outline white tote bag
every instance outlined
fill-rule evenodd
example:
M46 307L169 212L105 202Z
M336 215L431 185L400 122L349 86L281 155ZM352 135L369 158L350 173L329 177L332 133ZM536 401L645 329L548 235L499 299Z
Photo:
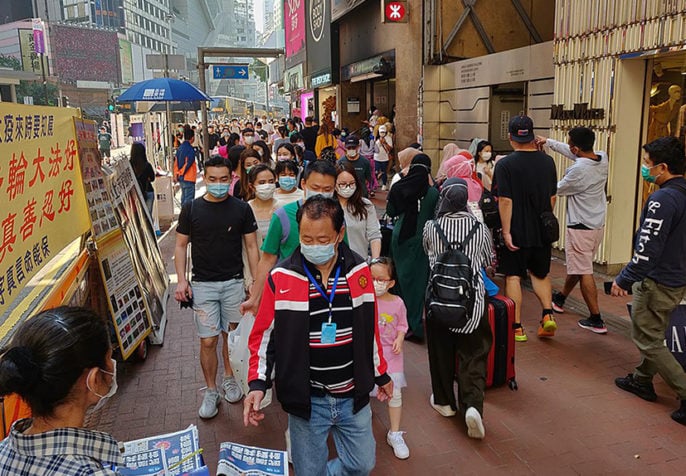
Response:
M249 394L248 377L249 360L250 354L248 344L249 337L255 322L255 316L251 313L246 313L241 319L236 329L228 332L229 360L233 373L238 383L241 387L245 395ZM268 388L261 403L260 409L267 407L271 403L272 397L272 390Z

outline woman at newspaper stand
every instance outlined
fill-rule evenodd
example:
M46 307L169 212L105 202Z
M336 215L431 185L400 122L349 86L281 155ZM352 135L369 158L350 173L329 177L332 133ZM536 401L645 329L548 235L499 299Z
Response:
M105 321L90 310L76 307L60 307L42 312L22 323L7 346L0 350L0 396L17 393L30 406L32 418L22 419L14 423L7 438L0 443L0 474L19 476L52 475L116 475L115 468L123 463L116 440L110 434L84 429L84 422L87 410L100 408L117 390L116 363L112 358L112 351Z

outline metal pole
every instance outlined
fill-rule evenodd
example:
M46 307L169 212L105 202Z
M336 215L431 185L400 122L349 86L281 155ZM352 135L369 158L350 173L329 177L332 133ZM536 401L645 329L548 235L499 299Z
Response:
M207 108L207 104L205 101L201 101L202 126L203 146L203 153L206 161L210 156L209 145L209 139L207 127L208 127ZM199 46L198 51L198 69L200 90L206 93L205 58L203 48Z
M167 170L172 170L169 166L169 161L172 156L172 149L173 145L171 139L172 128L171 125L171 113L170 102L166 100L165 105L166 112L167 130L167 140L169 144L169 148L168 152L165 157L164 162L165 166ZM164 77L167 78L169 77L169 70L168 53L164 53Z
M265 65L266 70L265 79L265 86L266 94L265 98L266 110L267 117L269 120L269 65ZM262 127L265 127L264 123Z

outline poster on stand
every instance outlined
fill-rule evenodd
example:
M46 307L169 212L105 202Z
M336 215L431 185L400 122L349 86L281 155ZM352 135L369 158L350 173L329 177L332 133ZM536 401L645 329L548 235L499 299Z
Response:
M155 232L146 206L143 201L132 169L129 162L125 160L119 160L112 167L106 169L105 184L113 206L115 216L123 234L124 240L131 254L135 275L141 285L146 303L154 326L160 326L165 314L169 280L166 270L158 245Z
M91 221L91 227L93 236L96 241L102 240L109 234L118 228L118 223L113 211L105 184L97 141L97 125L95 121L85 120L74 118L74 125L78 141L78 149L81 165L81 169Z
M82 179L72 118L78 113L75 109L31 106L3 102L0 120L0 156L2 160L0 167L0 233L0 335L7 333L6 320L14 302L28 283L46 264L69 244L89 229L88 208Z
M229 442L225 442L220 444L219 460L217 468L217 476L239 476L248 474L252 476L288 476L289 470L287 455L286 451L261 448L249 446Z
M133 271L133 265L127 245L119 235L115 235L106 241L98 244L98 258L112 316L114 328L123 358L127 359L143 341L152 330L146 310L146 305L143 298L143 292Z

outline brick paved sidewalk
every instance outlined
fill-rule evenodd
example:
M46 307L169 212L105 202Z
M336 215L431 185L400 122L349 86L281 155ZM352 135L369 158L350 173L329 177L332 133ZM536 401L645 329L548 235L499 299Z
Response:
M430 388L426 347L408 342L405 347L405 361L408 386L403 393L404 415L402 424L411 453L409 460L398 461L384 440L389 424L386 407L375 400L373 426L377 444L377 465L373 475L532 474L683 474L686 466L686 428L672 421L668 414L677 407L674 393L656 378L657 403L645 402L616 388L612 379L627 374L638 361L638 353L628 337L628 318L624 300L601 295L599 300L610 331L603 337L577 327L576 320L586 313L579 294L572 294L567 306L568 312L558 316L559 331L554 339L542 341L535 337L535 327L540 315L538 303L531 292L524 292L523 322L529 330L530 342L517 345L517 392L502 388L487 391L485 407L486 438L482 442L467 439L464 423L458 418L444 418L431 409L428 403ZM119 391L102 412L90 418L89 426L108 432L123 441L180 429L194 423L198 426L206 460L211 469L215 471L219 444L228 441L273 448L284 448L283 432L286 426L286 416L277 403L270 406L263 424L257 428L245 428L242 423L242 405L221 404L219 415L210 421L199 420L197 413L202 397L203 380L198 359L199 346L190 312L179 310L172 298L168 303L169 319L164 346L152 348L146 362L121 364ZM172 257L174 237L173 232L160 243L175 285ZM559 260L553 260L553 285L559 288L564 278L564 266Z

